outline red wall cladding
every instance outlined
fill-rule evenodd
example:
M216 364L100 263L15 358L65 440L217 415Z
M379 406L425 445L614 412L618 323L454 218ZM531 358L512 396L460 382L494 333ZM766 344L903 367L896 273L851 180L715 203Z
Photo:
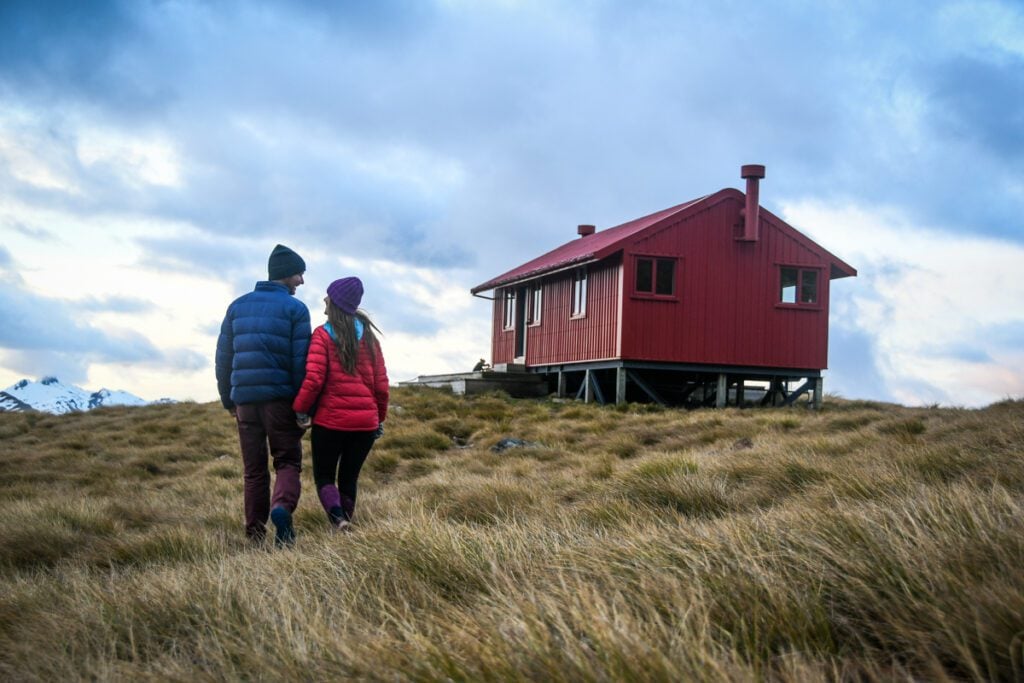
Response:
M586 315L578 318L571 318L572 292L572 270L564 271L542 280L542 311L540 324L527 326L526 363L531 366L614 358L618 357L617 342L619 307L619 259L616 257L588 267L588 289ZM513 329L503 330L502 300L505 290L499 289L496 294L492 323L492 350L494 363L511 363L513 358L515 333Z
M741 204L731 198L634 244L624 258L623 357L633 360L810 369L827 367L828 264L761 213L759 241L745 242L736 240ZM677 273L677 297L673 300L654 300L634 292L635 255L680 257ZM813 306L778 306L779 270L782 265L819 269L817 304Z
M492 364L507 363L512 363L514 354L514 330L503 330L503 313L504 289L497 289L494 293L495 297L492 310Z

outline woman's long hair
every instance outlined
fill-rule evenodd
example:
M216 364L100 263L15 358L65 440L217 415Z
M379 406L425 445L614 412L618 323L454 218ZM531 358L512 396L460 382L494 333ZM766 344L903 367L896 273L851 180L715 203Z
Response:
M354 321L357 317L363 325L363 337L372 363L376 364L377 343L377 335L380 331L362 309L358 309L354 315L347 314L328 299L327 306L327 318L335 334L334 341L339 360L344 371L350 375L355 375L360 343L359 339L356 334Z

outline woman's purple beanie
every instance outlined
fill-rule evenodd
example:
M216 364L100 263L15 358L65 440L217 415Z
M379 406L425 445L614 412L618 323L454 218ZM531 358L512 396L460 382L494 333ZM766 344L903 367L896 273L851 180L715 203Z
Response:
M359 278L355 277L347 277L336 280L329 285L327 289L328 296L334 305L347 314L354 315L361 301L364 290L363 285Z

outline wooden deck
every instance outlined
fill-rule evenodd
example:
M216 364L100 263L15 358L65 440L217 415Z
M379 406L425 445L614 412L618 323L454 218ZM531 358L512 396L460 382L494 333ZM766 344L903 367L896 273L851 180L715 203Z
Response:
M499 369L460 373L418 376L416 379L397 383L403 387L428 386L438 388L447 388L457 395L475 395L495 391L503 391L516 398L544 397L549 393L547 382L542 376L515 370L503 371Z

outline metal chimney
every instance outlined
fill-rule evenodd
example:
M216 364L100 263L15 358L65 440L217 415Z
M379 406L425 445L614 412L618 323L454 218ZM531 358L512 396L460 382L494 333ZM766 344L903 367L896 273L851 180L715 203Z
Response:
M578 233L581 237L585 237L594 233L596 229L594 225L582 224L578 226Z
M759 236L759 179L765 178L765 165L750 164L741 166L741 178L746 179L746 204L743 213L745 219L742 239L746 241L757 241Z

